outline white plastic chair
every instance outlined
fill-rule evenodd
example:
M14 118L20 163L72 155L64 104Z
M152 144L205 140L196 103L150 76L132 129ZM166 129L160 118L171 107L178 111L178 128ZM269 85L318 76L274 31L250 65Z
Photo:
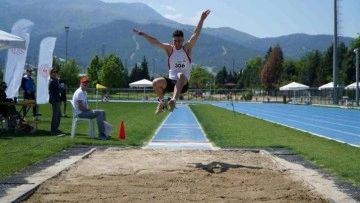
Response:
M71 138L74 138L75 136L76 128L78 120L79 121L88 121L89 123L90 138L94 138L95 134L94 123L94 119L86 118L79 118L77 114L76 115L75 107L71 99L70 102L72 106L73 112L72 125L71 134Z

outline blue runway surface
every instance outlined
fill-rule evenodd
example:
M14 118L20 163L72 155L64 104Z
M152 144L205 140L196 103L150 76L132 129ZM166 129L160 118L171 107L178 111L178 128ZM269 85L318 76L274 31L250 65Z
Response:
M232 103L217 103L212 104L232 111L234 109L235 111L276 123L308 132L313 134L349 144L355 146L360 147L360 111L358 110L335 108L321 107L306 105L277 104L271 103Z
M213 149L212 145L208 141L203 131L191 110L188 105L184 105L178 104L176 109L171 113L169 115L164 122L157 131L149 144L144 148L155 149L194 149L209 150Z

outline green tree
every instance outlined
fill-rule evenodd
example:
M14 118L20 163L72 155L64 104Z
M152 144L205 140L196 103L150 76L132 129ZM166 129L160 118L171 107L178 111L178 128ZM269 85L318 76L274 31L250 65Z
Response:
M356 80L356 55L354 51L356 48L360 48L360 36L359 36L353 40L350 44L349 48L346 54L345 60L344 60L342 65L343 71L343 73L340 73L343 75L345 84L349 84L355 82ZM360 49L359 51L360 54Z
M227 83L228 73L225 66L223 66L223 68L217 72L215 79L216 83L216 84L221 86L226 83Z
M3 69L0 65L0 81L3 81L4 76Z
M79 81L79 77L80 69L76 63L76 61L72 59L65 62L61 63L60 68L60 72L61 76L65 81L66 79L67 85L70 89L71 88L79 87L80 82Z
M192 68L190 73L191 75L190 84L190 88L202 89L207 88L211 85L212 81L212 74L208 71L201 65L197 65Z
M349 46L351 50L353 50L357 48L360 48L360 34L358 37L353 40L350 44L350 46Z
M320 66L321 58L321 53L317 50L313 52L309 52L301 59L304 61L300 77L302 82L303 83L309 86L319 86L319 85L315 83L316 80L316 76Z
M271 52L262 69L261 74L261 79L262 83L267 90L275 89L279 83L280 81L280 77L282 72L283 54L281 49L279 45L277 45L273 48L272 48Z
M333 80L333 64L333 47L332 45L322 54L321 59L320 65L318 68L316 76L316 84L322 85L327 83Z
M141 69L140 73L142 74L140 74L141 78L139 79L150 79L148 68L148 63L146 59L146 57L144 57L142 63L141 61L141 66L140 70Z
M103 61L103 65L99 75L99 81L104 85L111 88L123 88L128 87L128 73L126 69L124 67L119 57L118 57L113 54L106 56Z
M268 59L269 58L271 51L272 53L272 47L269 47L269 48L265 56L264 57L265 61L264 59L264 64Z
M133 82L140 80L141 76L140 72L141 72L140 68L138 67L137 62L132 70L131 68L130 76L129 77L129 81L130 83Z
M102 66L102 62L98 55L95 55L90 62L89 66L87 68L87 75L90 81L91 87L93 87L97 84L100 83L99 80L98 75L101 70Z
M59 71L60 71L61 67L61 62L55 57L53 57L52 68L54 68Z
M280 84L283 85L287 84L293 81L298 81L298 77L299 71L300 70L298 61L290 59L288 60L284 60L283 65L283 70L281 76L281 80Z
M139 68L138 64L135 64L134 68L132 69L130 73L129 80L131 82L133 82L144 79L150 79L148 68L148 63L146 59L146 57L144 57Z
M233 71L229 71L231 72L229 73L227 78L227 82L236 83L237 82L236 79L236 73L233 72Z
M250 58L246 63L245 66L241 71L241 76L238 81L237 84L237 88L241 89L246 88L257 88L261 87L261 80L260 78L261 68L263 64L263 61L261 57Z
M341 68L339 71L339 84L343 84L342 85L346 84L350 84L356 81L356 72L355 53L352 51L354 50L349 49L346 54L346 56L342 62L341 64Z

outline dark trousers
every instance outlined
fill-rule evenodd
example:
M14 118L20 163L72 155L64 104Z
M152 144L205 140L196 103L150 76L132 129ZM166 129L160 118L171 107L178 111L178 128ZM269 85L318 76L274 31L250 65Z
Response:
M105 111L101 110L89 110L91 111L86 111L79 114L78 115L79 118L91 118L89 119L97 118L98 131L99 135L100 136L105 134L105 128L104 121L106 121L106 115Z
M52 112L51 127L51 131L53 132L57 132L55 131L59 130L59 128L61 117L61 111L60 104L62 103L58 102L54 102L56 103L52 103Z

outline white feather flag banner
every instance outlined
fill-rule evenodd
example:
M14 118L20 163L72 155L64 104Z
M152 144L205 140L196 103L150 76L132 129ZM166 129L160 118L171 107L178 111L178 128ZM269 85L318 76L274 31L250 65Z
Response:
M52 70L53 56L53 52L55 47L56 39L55 37L47 37L42 40L40 44L39 58L37 74L37 89L36 100L37 104L45 104L49 102L49 94L48 90L49 80L50 76L49 75L51 68Z
M26 40L25 49L17 48L12 48L8 50L7 58L6 62L5 69L4 81L7 83L8 87L6 91L7 97L10 98L18 97L19 88L21 84L21 81L23 76L27 53L28 48L30 39L30 33L34 25L34 23L26 19L21 19L14 24L12 28L11 34L18 36Z

